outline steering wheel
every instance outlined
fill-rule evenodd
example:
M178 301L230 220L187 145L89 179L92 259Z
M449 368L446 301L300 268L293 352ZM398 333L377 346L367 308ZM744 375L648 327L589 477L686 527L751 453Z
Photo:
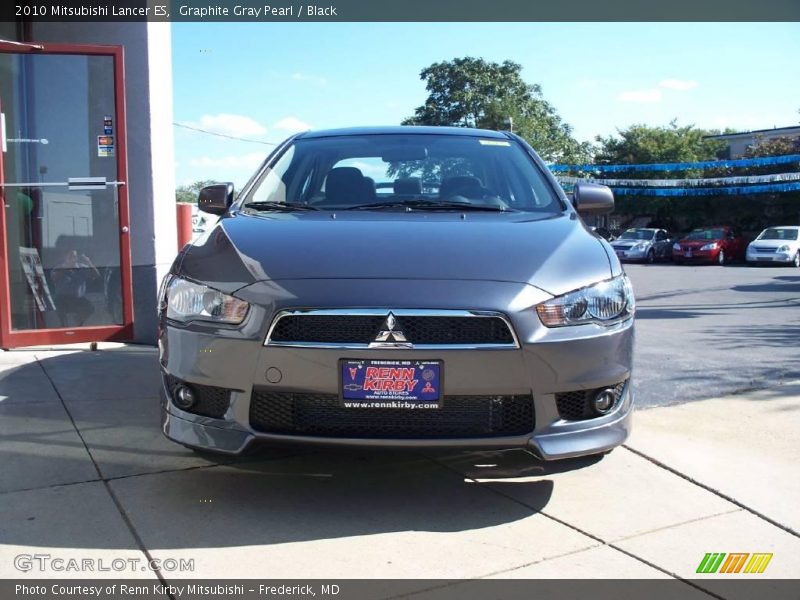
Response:
M483 199L489 197L496 197L496 194L491 190L483 186L476 183L457 186L445 200L450 200L457 199L460 201L463 199L470 201L471 200Z
M475 184L469 184L455 188L454 192L443 200L468 204L474 204L479 200L490 201L483 203L507 209L510 206L503 200L492 190L481 185Z

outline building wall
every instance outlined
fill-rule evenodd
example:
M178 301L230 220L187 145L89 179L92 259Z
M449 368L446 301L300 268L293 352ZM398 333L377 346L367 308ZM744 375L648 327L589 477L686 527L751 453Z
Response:
M173 114L170 23L34 23L32 30L32 41L59 43L123 45L125 54L126 104L128 164L128 190L131 226L130 230L133 271L134 341L154 345L156 337L156 308L158 284L174 259L177 248L174 165Z
M731 136L724 139L729 145L729 155L731 159L736 159L744 156L748 148L761 142L767 141L778 138L796 138L800 137L800 128L796 131L788 131L784 128L779 130L771 131L765 131L757 133L749 133L738 136Z

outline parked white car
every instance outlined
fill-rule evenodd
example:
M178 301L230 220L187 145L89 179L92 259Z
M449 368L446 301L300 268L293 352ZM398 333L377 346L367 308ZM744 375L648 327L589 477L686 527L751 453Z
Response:
M748 245L746 253L746 262L751 263L773 263L792 264L796 267L800 267L800 226L779 226L777 227L770 227L761 232L755 240Z

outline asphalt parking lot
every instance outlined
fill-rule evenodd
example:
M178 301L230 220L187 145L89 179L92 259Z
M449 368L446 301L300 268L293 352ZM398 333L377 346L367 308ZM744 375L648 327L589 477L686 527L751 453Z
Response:
M280 449L244 459L210 460L165 440L159 431L157 356L151 347L109 347L97 352L66 350L20 350L0 354L0 577L156 577L150 571L70 572L35 568L20 570L19 555L44 554L61 559L194 560L192 571L159 571L164 581L203 577L328 578L692 578L685 595L703 597L712 580L698 580L694 570L706 552L763 552L775 554L765 577L796 578L800 539L800 484L796 476L800 396L791 344L800 327L800 274L791 268L628 266L639 301L636 363L640 407L684 402L637 412L630 442L606 456L543 464L524 452L416 452Z
M800 378L800 364L796 359L797 341L800 337L800 269L776 267L680 265L665 263L652 265L628 264L624 266L632 281L637 302L636 318L635 371L636 401L641 406L665 405L770 387Z

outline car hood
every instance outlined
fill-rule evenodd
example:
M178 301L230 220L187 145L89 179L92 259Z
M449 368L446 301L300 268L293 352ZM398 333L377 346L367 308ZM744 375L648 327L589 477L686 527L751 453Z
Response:
M791 247L798 245L798 240L778 240L770 239L768 240L755 240L749 243L751 244L749 245L767 248L777 248L782 246L787 245Z
M462 213L457 212L365 213L296 213L235 214L223 219L185 252L180 273L229 293L255 282L300 279L377 279L501 281L530 284L553 295L558 295L620 273L616 258L611 259L604 243L588 231L581 222L566 214L543 218L523 213Z
M645 244L649 244L653 241L649 240L616 240L610 243L613 247L628 248L637 245L641 243Z
M683 247L699 248L707 244L716 243L720 243L724 240L720 239L694 240L685 239L681 239L678 243Z

